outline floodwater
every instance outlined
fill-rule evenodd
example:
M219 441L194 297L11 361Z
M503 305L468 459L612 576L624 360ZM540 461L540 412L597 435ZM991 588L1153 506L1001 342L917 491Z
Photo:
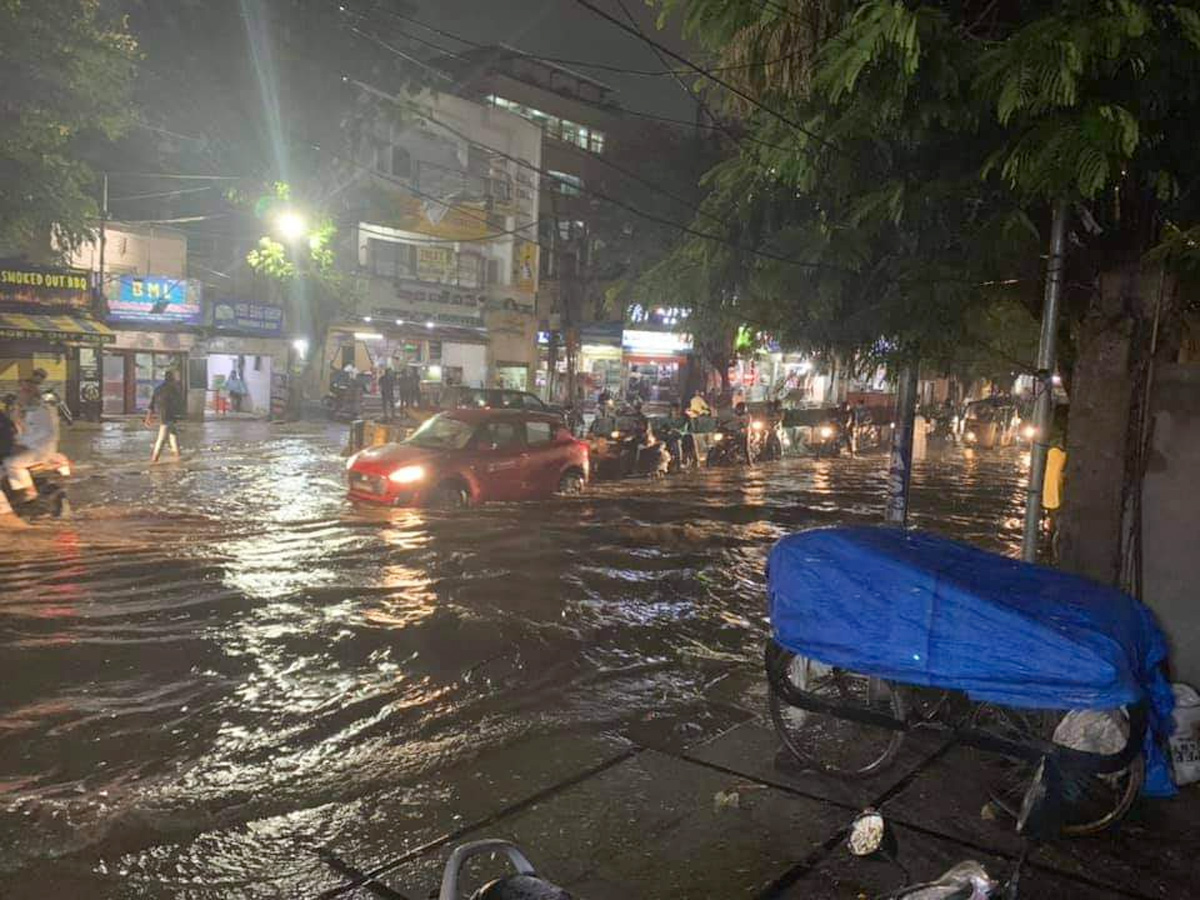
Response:
M121 424L70 432L67 449L81 461L70 524L0 541L0 895L126 897L308 896L341 880L317 855L326 847L366 867L496 804L489 794L521 795L518 775L588 759L647 728L702 729L696 699L732 665L756 664L764 634L763 563L773 541L794 530L838 523L872 523L881 518L886 458L792 459L757 467L598 485L581 498L448 514L357 510L343 499L342 429L225 421L185 435L204 446L182 462L147 466L149 434ZM1018 454L954 453L916 465L911 502L914 523L1007 553L1019 546L1024 465Z

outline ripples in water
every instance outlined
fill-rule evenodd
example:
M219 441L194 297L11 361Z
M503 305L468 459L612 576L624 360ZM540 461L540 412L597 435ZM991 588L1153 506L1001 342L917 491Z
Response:
M98 478L84 473L72 490L78 517L67 526L0 547L0 813L0 879L32 897L56 884L67 894L162 896L267 896L332 880L313 848L329 844L364 862L431 834L514 793L544 770L596 759L651 722L670 726L704 714L698 700L729 667L754 666L765 633L761 570L772 542L797 528L880 520L885 458L787 461L754 469L701 472L657 482L601 484L579 499L520 506L495 506L457 515L353 509L344 502L336 432L246 427L181 463L151 468L124 458L143 451L144 435L105 434L97 445L122 462ZM912 491L913 522L1005 552L1019 543L1022 463L1017 456L954 455L917 464Z

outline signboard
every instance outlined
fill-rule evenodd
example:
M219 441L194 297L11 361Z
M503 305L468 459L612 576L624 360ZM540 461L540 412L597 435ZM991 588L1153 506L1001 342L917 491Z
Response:
M514 256L514 281L516 289L521 292L531 294L537 290L538 254L538 244L531 241L519 241Z
M201 283L184 279L152 276L121 275L115 290L108 295L108 320L144 323L188 325L203 325Z
M440 247L417 246L417 276L419 280L429 282L441 283L450 281L451 266L454 262L453 253L449 248Z
M85 270L49 268L15 263L0 262L0 304L18 304L48 307L69 307L81 310L89 310L91 306L91 273Z
M421 324L425 322L472 327L481 327L486 297L478 292L451 286L437 286L409 280L399 279L394 282L394 294L388 299L386 308L377 308L375 312L383 318L405 321L410 324Z
M227 299L213 302L213 325L215 330L242 333L266 337L281 337L283 333L283 310L279 306L258 302Z

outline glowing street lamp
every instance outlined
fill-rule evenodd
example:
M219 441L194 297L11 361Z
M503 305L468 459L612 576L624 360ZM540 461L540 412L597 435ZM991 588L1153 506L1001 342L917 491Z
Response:
M308 225L304 216L295 210L287 210L282 212L276 217L275 226L279 235L289 242L296 241L304 237L308 229Z

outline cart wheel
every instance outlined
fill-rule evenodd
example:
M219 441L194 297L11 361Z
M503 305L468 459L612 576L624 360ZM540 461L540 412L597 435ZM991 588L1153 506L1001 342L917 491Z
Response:
M903 741L904 732L869 725L791 706L780 694L770 673L774 671L797 689L829 702L886 713L903 721L906 714L903 694L896 686L885 680L828 666L814 660L777 649L774 661L768 649L769 711L775 728L787 748L801 764L829 773L849 777L867 777L878 773L894 760Z
M1023 710L989 704L979 704L972 721L972 726L1014 740L1047 740L1076 749L1116 754L1123 747L1128 734L1128 719L1124 711L1074 711L1064 714L1059 711ZM1112 774L1077 776L1072 779L1071 796L1065 799L1062 835L1083 836L1101 832L1119 821L1130 809L1140 792L1144 778L1144 759L1140 753L1126 768ZM975 749L976 758L984 772L989 793L995 806L1015 820L1019 817L1023 797L1035 773L1036 765L1024 760L1017 760ZM1080 743L1080 737L1086 734L1087 744Z

